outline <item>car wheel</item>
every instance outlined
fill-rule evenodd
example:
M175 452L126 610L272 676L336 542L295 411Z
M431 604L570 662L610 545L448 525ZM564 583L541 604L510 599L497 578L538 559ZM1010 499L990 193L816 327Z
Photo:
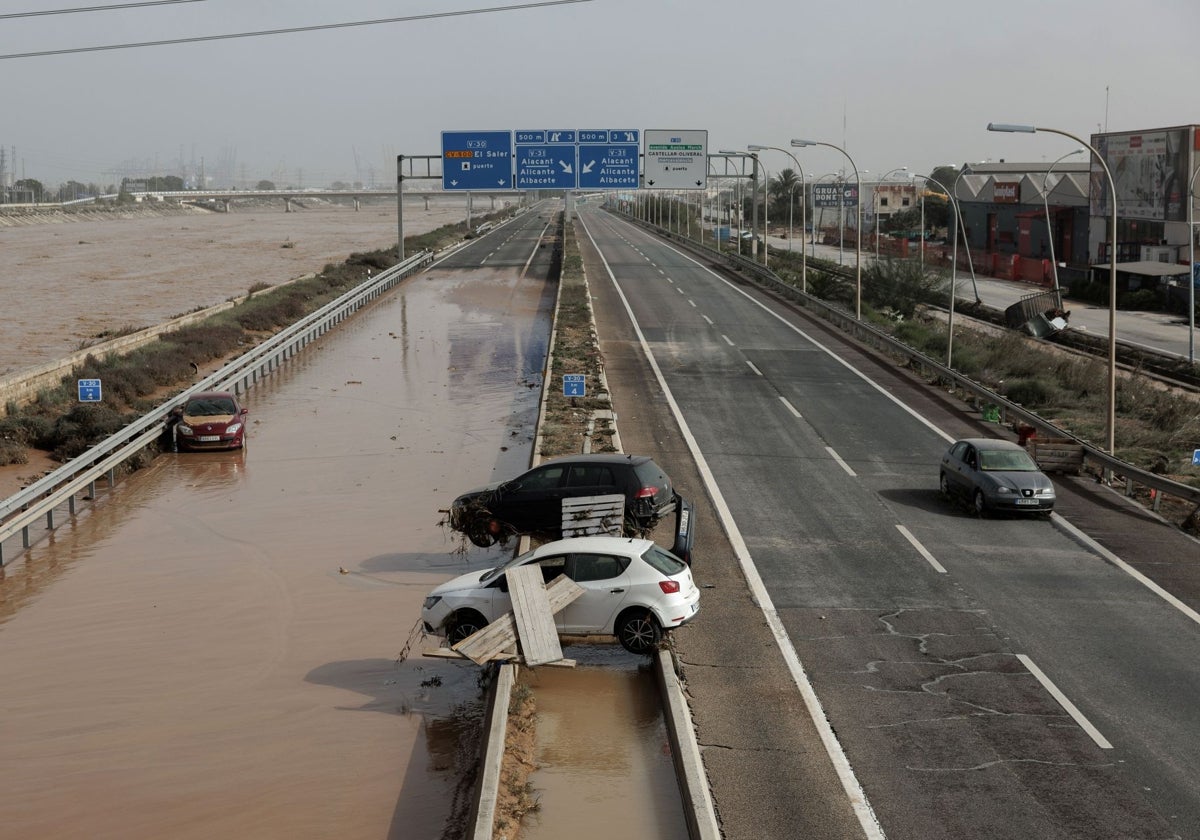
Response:
M662 629L651 611L641 609L628 612L619 618L616 628L617 637L621 645L631 653L650 656L657 647L662 638Z
M951 494L951 488L946 474L942 472L939 478L939 489L941 494L945 497L949 497Z
M985 498L982 490L976 489L974 493L972 503L974 511L978 516L983 517L987 516L987 507Z
M460 642L479 630L487 626L488 622L481 614L473 610L461 610L453 615L446 623L446 638L451 646Z

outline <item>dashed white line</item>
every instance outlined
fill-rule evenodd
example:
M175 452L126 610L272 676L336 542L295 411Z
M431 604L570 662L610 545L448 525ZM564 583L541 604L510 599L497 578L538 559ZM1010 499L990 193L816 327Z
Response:
M787 398L780 396L779 398L787 409L798 419L802 418L801 414L790 402Z
M702 318L710 325L714 325L714 324L713 320L706 315L702 315Z
M762 372L751 362L747 359L747 364L754 373L759 376L763 376Z
M907 528L897 523L896 527L899 531L909 542L936 571L946 575L947 571Z
M688 302L694 309L696 306L696 304L694 300L690 299L689 298Z
M735 346L734 342L726 335L722 333L721 338L730 346Z
M1113 749L1112 745L1049 678L1033 662L1027 655L1017 654L1017 658L1022 662L1029 671L1093 740L1102 749Z
M832 447L825 447L827 452L844 470L850 477L856 477L856 473L837 453Z

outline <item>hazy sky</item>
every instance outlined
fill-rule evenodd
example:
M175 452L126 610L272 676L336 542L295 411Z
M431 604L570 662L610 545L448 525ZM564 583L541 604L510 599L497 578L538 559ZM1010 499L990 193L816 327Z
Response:
M988 121L1039 124L1086 136L1105 124L1114 131L1200 123L1200 3L1195 0L1012 0L1002 3L962 0L811 2L800 0L592 0L576 4L292 34L44 57L0 59L0 141L17 176L35 177L52 187L67 179L113 183L121 169L138 166L178 175L180 163L204 160L207 174L235 154L235 177L323 187L335 180L395 183L395 155L440 155L441 131L559 128L708 129L710 151L753 143L786 147L794 136L843 144L861 168L877 175L901 165L927 173L938 164L988 160L1054 160L1074 144L1054 135L1000 135L985 131ZM123 0L0 0L0 55L37 51L296 27L517 5L509 0L214 0L111 11L14 18L20 12L118 4ZM841 167L844 161L833 149L793 149L810 177ZM792 162L777 152L763 158L772 171Z

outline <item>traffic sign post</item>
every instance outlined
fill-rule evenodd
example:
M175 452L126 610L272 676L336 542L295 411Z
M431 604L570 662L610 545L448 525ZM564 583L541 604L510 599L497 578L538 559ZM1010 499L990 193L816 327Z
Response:
M515 132L516 142L516 168L515 185L517 189L561 189L568 190L577 188L576 145L577 131L560 129L556 130L519 130Z
M77 379L78 395L78 401L86 403L102 401L102 384L100 379Z
M582 189L638 189L640 177L640 153L638 130L593 130L579 132L581 140L578 155L578 186Z
M512 189L512 169L513 147L512 133L508 131L454 132L442 131L442 189L449 191Z
M707 181L707 130L651 130L645 130L646 145L644 169L646 187L657 189L680 190L696 190L705 188Z
M563 395L566 397L582 397L586 396L586 375L580 374L563 374Z

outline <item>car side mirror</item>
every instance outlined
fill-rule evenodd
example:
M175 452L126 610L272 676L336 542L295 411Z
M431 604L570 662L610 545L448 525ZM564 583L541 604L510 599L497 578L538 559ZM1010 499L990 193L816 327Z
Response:
M244 416L248 415L248 408L244 407L242 407L239 412L239 416Z

